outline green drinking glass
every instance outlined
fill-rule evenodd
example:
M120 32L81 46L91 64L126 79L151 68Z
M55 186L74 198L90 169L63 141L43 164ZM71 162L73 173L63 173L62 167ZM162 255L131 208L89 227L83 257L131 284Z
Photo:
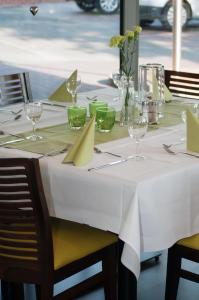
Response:
M102 107L106 107L108 106L106 102L102 101L91 101L93 102L89 103L89 109L90 117L91 117L96 113L96 109Z
M73 129L74 130L78 130L85 126L86 121L87 111L86 107L75 106L71 106L67 108L68 118L68 122L69 128Z
M100 132L109 132L111 131L113 127L115 122L116 112L114 108L110 107L100 107L96 109L96 121L97 127Z

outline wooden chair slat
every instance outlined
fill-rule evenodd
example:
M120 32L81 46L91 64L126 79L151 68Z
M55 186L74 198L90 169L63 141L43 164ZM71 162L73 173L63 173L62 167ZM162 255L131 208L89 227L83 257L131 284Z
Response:
M12 178L4 178L0 177L0 184L8 184L6 185L11 184L9 185L16 184L22 184L27 183L27 179L25 177L23 178L24 177Z
M5 168L7 169L0 168L0 177L3 176L9 176L14 175L18 176L22 175L27 176L26 171L24 168L17 169L15 168Z
M18 248L14 249L10 249L2 248L0 244L0 254L4 254L5 256L5 254L15 256L15 255L21 257L21 258L24 257L29 257L38 258L38 254L35 248L35 251L31 251L27 250L29 251L22 250Z
M26 217L24 215L22 219L22 217L20 214L17 218L16 215L14 218L12 214L12 216L5 216L1 215L0 218L1 222L9 222L16 223L20 222L21 223L25 223L23 224L27 223L31 221L35 221L35 217L34 216L30 216Z
M13 186L9 185L10 186L1 186L1 190L0 194L4 193L2 192L7 192L11 193L16 192L24 192L22 191L27 192L29 191L29 189L27 185L19 185L15 186L17 185Z
M30 200L30 194L24 193L23 194L17 193L9 193L11 194L5 193L0 193L0 200L9 200L7 201L12 200Z
M6 209L21 208L27 208L31 207L31 201L14 201L10 200L12 201L0 201L0 209Z
M12 223L0 223L0 230L5 230L3 231L7 230L19 232L20 231L26 232L27 230L27 232L34 231L36 230L36 226L35 223L31 223L29 222L24 225L24 223L10 224Z

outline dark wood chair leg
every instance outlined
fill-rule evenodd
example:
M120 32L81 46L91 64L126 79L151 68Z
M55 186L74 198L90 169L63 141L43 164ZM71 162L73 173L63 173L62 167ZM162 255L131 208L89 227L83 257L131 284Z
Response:
M53 285L51 288L50 285L47 283L42 285L37 285L35 286L36 290L36 299L39 300L52 300L53 298Z
M7 300L11 299L9 297L9 283L3 280L1 280L1 292L2 300Z
M102 261L102 268L104 276L105 281L104 284L105 300L116 300L118 299L117 294L117 278L118 280L117 271L117 261L118 261L117 257L118 251L117 246L115 246L111 248L106 256Z
M174 247L173 247L168 250L167 270L166 285L165 296L165 300L176 300L177 296L179 282L180 274L181 262L181 258L179 255L178 256Z
M121 256L123 248L124 243L120 239L119 244L119 253L118 260L119 258L118 265L118 300L137 300L137 280L134 274L125 267L121 262Z

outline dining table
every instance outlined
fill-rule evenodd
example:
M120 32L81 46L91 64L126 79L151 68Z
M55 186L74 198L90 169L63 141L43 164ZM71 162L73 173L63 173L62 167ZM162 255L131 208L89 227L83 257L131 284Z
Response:
M168 248L181 238L190 236L199 232L199 186L198 182L199 174L199 155L187 155L186 141L181 138L185 133L185 125L181 120L181 111L195 102L189 99L171 100L166 106L165 113L161 115L160 124L149 126L148 131L141 143L141 150L145 160L125 159L135 155L135 141L128 136L128 129L124 126L121 130L119 124L109 139L109 134L96 132L98 137L97 146L101 151L93 154L92 160L84 166L76 167L72 163L66 164L62 163L66 153L56 153L56 155L48 155L47 150L42 154L39 147L34 148L34 141L31 146L23 147L23 141L10 144L3 144L6 138L15 140L25 132L31 131L31 122L25 117L24 110L20 112L20 118L16 119L8 111L0 112L0 157L35 157L39 159L43 184L50 215L60 218L73 221L116 233L121 241L121 251L119 275L119 299L136 299L136 284L140 274L140 254L144 252L159 251ZM63 106L57 106L51 102L43 105L43 112L40 121L37 125L37 131L44 137L39 143L45 143L51 135L56 135L59 130L68 132L64 142L71 143L71 138L75 140L78 133L69 129L67 125L67 103L62 103ZM111 87L83 93L78 95L78 103L88 107L91 98L95 96L113 106L119 111L122 103L115 99L117 91ZM6 110L16 111L23 108L22 102L6 107ZM121 159L105 152L110 152L121 156L124 161L120 163L109 164ZM167 117L173 119L173 123L164 121ZM172 153L166 150L163 144L168 145L168 149L172 149ZM5 122L7 117L11 117L9 121ZM98 168L106 164L106 167ZM68 135L70 140L66 140Z

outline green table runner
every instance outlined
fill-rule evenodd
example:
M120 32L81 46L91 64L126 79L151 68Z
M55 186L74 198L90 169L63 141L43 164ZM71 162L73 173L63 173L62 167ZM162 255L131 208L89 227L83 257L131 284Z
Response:
M37 134L43 136L43 139L34 142L26 139L23 141L12 144L4 146L8 148L12 148L34 153L43 154L56 150L58 151L64 149L67 143L74 143L77 137L82 131L74 131L69 129L66 123L64 124L56 125L39 129L36 130ZM160 124L154 125L149 126L149 130L157 129L161 127L171 126L179 124L181 121L182 123L180 113L182 110L186 110L189 105L178 101L172 101L171 103L163 105L162 110L164 118L160 119ZM117 121L111 132L107 133L101 133L96 130L95 139L95 144L105 143L111 141L118 139L123 138L128 136L128 131L127 127L120 127ZM1 142L16 139L15 137L5 137L0 139ZM25 137L31 134L31 132L20 133L22 134L20 135Z

